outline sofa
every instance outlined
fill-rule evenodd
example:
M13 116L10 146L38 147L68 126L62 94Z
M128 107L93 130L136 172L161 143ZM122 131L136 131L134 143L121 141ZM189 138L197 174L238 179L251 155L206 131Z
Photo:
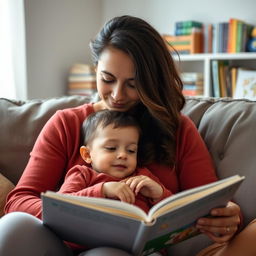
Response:
M256 102L243 99L215 98L205 98L187 97L186 104L182 112L190 117L198 128L213 158L219 178L223 178L236 174L244 175L246 178L234 197L234 201L240 205L244 216L244 225L248 224L256 215L256 208L255 206L256 198ZM81 96L67 96L63 97L40 100L16 101L3 98L0 99L0 211L0 216L3 215L3 208L7 194L17 183L25 167L29 157L29 154L38 135L43 126L50 117L57 110L80 105L90 101L92 99ZM187 256L195 253L211 241L204 236L200 235L169 248L170 255Z

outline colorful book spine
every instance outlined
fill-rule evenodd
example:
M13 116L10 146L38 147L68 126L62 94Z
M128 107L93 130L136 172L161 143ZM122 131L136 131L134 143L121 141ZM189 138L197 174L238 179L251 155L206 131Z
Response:
M196 21L191 20L187 21L180 21L175 23L175 35L189 35L196 29L199 33L199 31L201 32L203 27L203 23Z
M221 94L220 93L219 76L219 64L218 60L212 60L211 66L212 68L212 91L213 97L220 97Z
M202 73L194 72L182 72L181 75L181 79L183 83L183 94L187 96L202 96L204 93L204 85L203 87L204 81L203 75Z
M180 53L188 53L192 54L197 53L202 53L203 51L203 37L202 33L199 33L195 32L190 35L184 36L177 36L165 35L163 36L164 38L167 43L168 48L171 52L176 51Z
M248 25L243 21L238 19L232 18L229 21L229 27L228 46L228 51L229 53L233 53L242 52L246 50L245 47L248 36L246 32L248 29Z
M96 93L96 76L95 69L92 65L86 64L76 64L71 67L69 74L68 81L68 94L71 95L79 95L90 96Z

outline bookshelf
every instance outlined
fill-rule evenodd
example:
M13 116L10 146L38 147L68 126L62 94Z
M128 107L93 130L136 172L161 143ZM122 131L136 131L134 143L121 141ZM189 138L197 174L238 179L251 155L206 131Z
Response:
M212 87L211 68L211 64L213 60L228 60L231 65L239 67L249 68L256 69L256 53L244 52L246 53L235 53L233 54L229 53L197 54L182 54L178 56L176 55L173 56L176 62L179 72L202 72L204 75L204 96L207 97L212 96Z

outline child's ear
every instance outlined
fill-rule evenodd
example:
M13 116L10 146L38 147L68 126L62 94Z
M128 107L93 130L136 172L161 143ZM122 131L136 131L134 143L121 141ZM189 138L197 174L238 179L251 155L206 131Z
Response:
M90 152L89 148L85 146L81 146L80 149L80 154L83 159L86 163L91 164L92 161L90 156Z

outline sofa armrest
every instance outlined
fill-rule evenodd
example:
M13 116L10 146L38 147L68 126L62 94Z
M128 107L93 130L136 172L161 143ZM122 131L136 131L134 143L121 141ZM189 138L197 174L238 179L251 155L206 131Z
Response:
M3 175L0 172L0 217L4 215L4 204L5 206L6 197L10 191L14 188L14 184Z

